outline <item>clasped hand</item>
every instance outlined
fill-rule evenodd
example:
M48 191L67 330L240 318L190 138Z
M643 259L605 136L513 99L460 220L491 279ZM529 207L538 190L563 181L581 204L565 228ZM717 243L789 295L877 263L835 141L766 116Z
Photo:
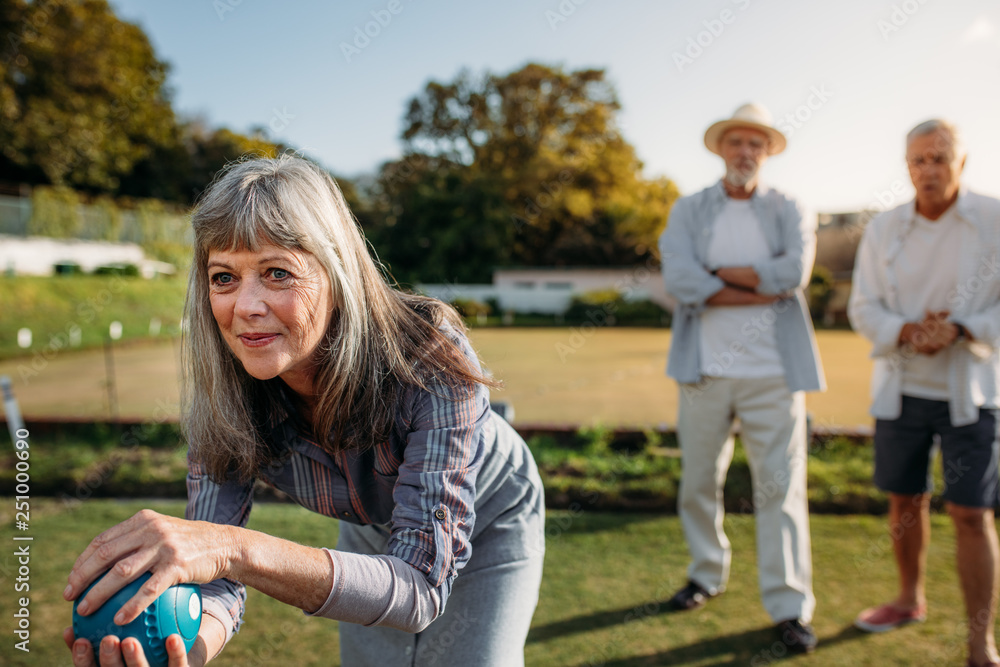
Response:
M959 334L959 329L955 323L948 321L951 311L943 310L941 311L926 311L923 319L919 322L908 322L902 327L899 337L900 344L908 346L918 353L932 356L955 342Z

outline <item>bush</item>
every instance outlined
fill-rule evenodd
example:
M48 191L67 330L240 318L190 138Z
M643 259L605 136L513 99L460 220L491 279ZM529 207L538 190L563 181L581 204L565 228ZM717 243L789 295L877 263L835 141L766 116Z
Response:
M616 289L596 290L573 296L570 304L564 314L567 323L577 324L587 322L600 326L613 325L617 322L616 314L625 302L623 296Z
M83 273L80 265L74 262L61 262L53 265L54 274L60 276L66 276L79 275Z
M814 268L806 291L810 314L814 322L819 323L823 321L827 307L833 296L834 281L832 272L824 266L817 265Z
M72 238L76 236L81 226L80 205L80 197L73 189L63 187L38 186L32 190L32 214L28 226L29 234L57 238Z
M480 316L487 316L493 312L491 308L488 304L469 298L455 298L450 304L455 308L462 317L469 318L476 318Z
M657 303L650 300L642 300L638 301L624 301L616 314L617 323L621 325L644 326L671 326L671 313Z
M98 267L94 270L93 275L104 276L112 276L135 277L140 276L140 270L135 264L112 264Z
M599 326L670 326L670 313L651 300L628 301L615 289L603 289L589 292L574 296L564 315L565 321L570 324L590 323Z

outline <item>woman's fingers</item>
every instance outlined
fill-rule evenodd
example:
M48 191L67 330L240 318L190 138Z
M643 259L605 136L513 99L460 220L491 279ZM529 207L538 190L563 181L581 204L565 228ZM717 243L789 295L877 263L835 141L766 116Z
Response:
M125 667L125 661L123 660L121 642L117 636L109 635L102 638L99 648L99 659L101 667Z
M113 552L123 544L117 541L121 538L129 536L135 532L136 524L141 522L143 515L156 515L151 510L143 510L130 518L104 531L93 539L75 561L72 570L91 577L76 592L82 589L103 570L98 568L94 563L107 563L116 560Z
M66 627L63 632L63 639L72 654L72 658L74 667L93 667L95 664L93 657L93 651L89 642L84 639L76 639L72 627Z
M86 615L96 609L115 591L141 574L145 570L135 571L140 564L125 558L143 545L145 536L141 530L141 521L136 521L145 513L156 514L147 510L143 511L122 523L112 527L95 537L75 562L68 579L68 584L63 596L68 600L72 600L79 596L93 580L114 565L113 571L93 590L100 592L95 596L88 595L88 604L79 612ZM84 607L82 601L80 607Z
M112 635L104 637L99 647L100 667L149 667L148 661L145 657L141 644L134 638L120 639ZM96 667L93 648L87 639L75 639L72 627L67 627L63 633L63 639L72 653L73 667ZM168 636L165 644L168 656L168 667L190 667L184 642L178 634Z
M141 644L134 638L127 638L121 642L120 655L124 657L124 664L128 667L149 667L149 664L145 657ZM112 666L117 667L117 665Z
M141 585L138 590L121 608L117 613L114 620L119 625L127 624L136 618L164 592L173 585L177 583L185 583L178 580L176 572L172 567L152 573L150 578Z
M188 655L184 643L179 634L173 634L168 637L166 641L166 647L168 655L168 667L189 667Z
M84 598L79 602L77 610L81 615L86 616L93 613L100 608L115 594L147 571L152 559L148 553L139 552L116 562L112 568L89 590ZM159 595L148 596L153 587L148 587L149 581L145 581L134 597L146 600L146 604L141 607L132 607L127 616L120 613L120 609L114 610L115 614L114 622L120 625L131 621L151 602Z

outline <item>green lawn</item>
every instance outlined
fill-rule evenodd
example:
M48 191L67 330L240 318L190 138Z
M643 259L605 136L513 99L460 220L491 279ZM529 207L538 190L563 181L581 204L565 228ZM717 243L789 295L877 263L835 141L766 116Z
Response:
M183 275L149 280L141 278L85 275L68 277L46 277L20 276L16 278L0 277L0 359L26 354L18 347L17 333L22 327L32 330L32 346L27 354L48 356L71 348L71 332L77 331L79 345L84 348L99 346L108 335L110 324L115 321L122 323L122 340L151 337L151 320L159 321L159 335L177 334L182 313L186 283Z
M735 552L729 591L702 610L688 614L669 614L662 603L683 581L687 556L678 518L649 514L600 513L584 509L549 513L544 583L526 651L527 664L547 667L595 665L626 667L645 665L762 665L777 657L769 621L759 602L753 551L753 518L733 515L726 521ZM880 635L865 635L849 627L854 616L863 607L891 597L896 580L882 517L813 516L812 526L819 649L812 657L794 659L788 664L829 665L898 665L963 664L964 638L962 607L952 560L953 532L946 516L935 515L928 567L930 611L927 623ZM92 536L145 506L179 516L183 503L90 500L71 506L55 501L33 500L31 515L31 545L31 654L13 650L12 619L4 612L2 663L21 666L69 664L59 634L71 621L71 605L60 598L70 566ZM311 618L251 591L245 628L215 665L339 665L336 624ZM292 505L257 504L250 525L254 528L309 544L330 545L336 541L336 523ZM12 554L13 500L0 497L0 538L7 546L0 560L1 602L5 611L13 608L16 561Z
M672 425L676 422L677 385L663 374L671 335L668 329L614 328L583 329L571 328L503 328L473 329L470 336L486 365L505 383L505 388L493 394L494 399L509 401L515 408L517 424L559 423L572 425L643 426ZM29 417L61 416L88 419L109 417L106 360L101 349L81 352L55 351L49 355L0 361L0 374L10 374L24 414ZM141 419L177 418L178 406L176 338L168 342L126 344L116 347L113 358L120 415ZM849 426L872 423L868 416L869 344L850 331L819 331L818 339L830 390L807 396L814 424Z

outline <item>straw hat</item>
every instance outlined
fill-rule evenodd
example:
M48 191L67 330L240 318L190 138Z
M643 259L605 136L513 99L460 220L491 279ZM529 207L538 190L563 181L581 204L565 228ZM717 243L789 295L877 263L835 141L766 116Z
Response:
M720 156L719 143L724 133L730 129L741 127L755 129L765 133L770 139L768 150L768 155L775 155L782 152L786 146L786 138L782 133L773 127L771 115L764 106L754 103L747 103L738 108L730 119L722 120L711 125L707 130L704 137L704 144L712 152Z

